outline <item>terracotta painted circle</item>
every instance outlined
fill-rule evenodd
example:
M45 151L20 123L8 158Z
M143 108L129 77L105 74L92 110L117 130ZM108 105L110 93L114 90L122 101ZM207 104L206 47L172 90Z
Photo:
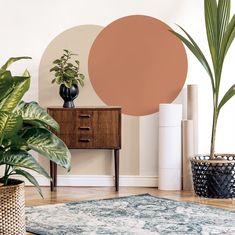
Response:
M140 15L134 15L118 19L110 24L102 30L95 40L90 50L88 66L90 79L94 89L101 99L108 105L118 105L122 106L123 113L138 116L151 114L157 112L160 103L171 103L177 96L184 85L187 73L187 59L185 50L182 43L169 31L170 27L161 21L152 17Z

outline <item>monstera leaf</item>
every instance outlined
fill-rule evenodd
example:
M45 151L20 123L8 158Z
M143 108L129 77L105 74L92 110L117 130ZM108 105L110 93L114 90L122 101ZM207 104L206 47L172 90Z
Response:
M4 153L0 158L0 165L6 164L17 168L24 168L32 170L48 178L50 178L50 177L46 171L40 166L31 154L30 155L27 151L21 150L17 150L9 150L5 152Z
M0 111L0 134L1 140L4 138L10 138L14 135L21 129L23 121L21 116L19 116L19 115L6 112Z
M56 136L48 130L43 128L31 128L26 131L22 137L26 142L29 147L30 148L36 151L46 157L50 160L63 167L69 170L70 170L70 160L71 156L69 151L63 141L61 140Z
M0 102L0 107L1 111L12 112L14 109L20 101L25 93L29 88L30 84L30 76L28 72L26 71L22 77L13 77L14 81L14 88L12 92L4 99Z
M39 122L39 127L40 125L41 124L47 126L57 131L59 131L59 126L57 122L46 112L46 110L39 106L38 103L34 102L26 103L22 101L21 101L17 107L14 112L19 115L21 115L24 121L25 122L33 125L37 123L35 122Z

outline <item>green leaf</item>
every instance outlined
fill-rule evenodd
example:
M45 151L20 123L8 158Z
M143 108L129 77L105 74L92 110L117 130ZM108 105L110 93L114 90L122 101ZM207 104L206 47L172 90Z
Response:
M227 52L231 45L234 39L235 33L235 16L234 14L231 20L228 25L223 37L221 48L220 57L220 64L222 65Z
M51 82L52 84L55 83L55 79L54 78Z
M55 77L61 77L61 72L57 71L56 73L55 71Z
M0 73L0 101L4 99L4 98L8 96L9 93L13 90L14 86L14 81L13 79L10 71L5 71L2 73Z
M204 2L205 16L205 20L207 35L208 43L211 55L212 61L213 61L214 69L215 70L217 64L217 60L219 52L218 41L218 37L217 18L217 1L215 0L205 0Z
M231 21L229 22L231 23L230 26L232 29L232 31L229 36L229 41L228 39L225 52L225 56L226 55L233 41L234 41L235 35L234 20L234 18L235 16L233 16Z
M77 79L73 79L72 82L73 85L78 85L78 80Z
M73 64L71 63L67 63L68 68L69 67L73 67Z
M4 141L7 141L8 142L7 145L4 146L10 146L13 149L19 149L27 151L31 150L30 149L26 143L25 140L23 140L19 134L17 134L13 136L9 139L8 137L8 139L4 139L3 144L4 145Z
M222 44L221 45L219 57L218 61L218 65L217 69L218 73L217 83L217 87L219 87L220 83L222 70L225 57L226 57L227 52L229 49L231 45L234 40L235 34L235 15L234 15L229 23L225 32L223 36Z
M55 71L59 71L61 69L57 66L55 66L49 70L51 71L49 72Z
M67 70L64 72L64 76L68 78L72 78L76 76L75 75L74 72L70 70Z
M23 121L22 122L22 117L16 114L8 113L9 112L0 111L0 136L1 140L4 138L10 138L14 135L21 129Z
M27 77L23 76L24 77L13 77L15 85L13 90L5 99L0 102L0 107L1 111L4 111L9 112L13 111L22 98L23 96L29 88L30 84L30 78L28 75Z
M228 25L230 17L230 0L219 0L218 5L217 13L218 17L217 21L218 27L218 42L219 50L220 50L222 42L223 37Z
M62 50L68 54L70 53L70 51L66 49L64 49Z
M84 80L85 79L85 75L80 73L78 75L81 80Z
M191 41L191 42L186 38L178 33L174 31L169 30L171 32L183 42L194 55L202 65L207 72L209 76L211 81L212 88L214 91L214 80L213 75L211 71L210 67L204 55L197 44L196 43L192 38L184 29L180 27L186 34L189 38Z
M26 56L22 56L24 57L13 57L9 58L5 64L1 67L2 70L6 70L11 64L19 60L26 59L31 59L33 58Z
M50 177L46 171L40 166L33 156L26 151L15 149L17 150L12 149L5 152L4 153L0 158L0 165L2 165L4 164L16 167L20 167L32 170L50 179Z
M80 83L81 87L84 87L84 81L80 79L78 79L79 83Z
M22 76L25 77L30 78L31 76L28 70L26 69L23 74ZM17 77L17 76L15 77L16 79ZM19 77L20 76L18 76L18 77Z
M57 76L59 77L55 77L55 81L59 86L61 84L62 80L63 80L61 76Z
M60 64L61 62L61 60L59 59L57 59L53 61L53 64Z
M43 122L37 121L31 121L29 122L23 122L23 130L29 129L33 127L46 128L47 129L49 128L42 123Z
M226 92L224 96L220 102L218 107L218 111L220 111L220 110L235 94L235 83L234 86L233 84L227 92Z
M43 197L41 189L38 182L37 181L34 176L33 176L29 173L28 172L23 170L19 168L14 170L16 175L20 175L24 177L37 188L38 191L41 196L42 197Z
M64 84L67 88L71 88L72 84L72 81L70 80L66 80L65 82L64 80Z
M71 157L70 153L68 149L62 140L61 140L47 129L39 128L32 128L28 130L27 130L23 136L21 137L26 140L26 142L30 148L36 151L46 157L50 160L63 167L69 170L70 170L70 161Z
M49 126L50 127L54 130L59 131L59 124L48 114L46 110L39 106L40 105L36 102L33 102L27 103L23 101L21 101L18 105L14 112L17 114L22 116L24 122L31 123L39 122L45 126Z

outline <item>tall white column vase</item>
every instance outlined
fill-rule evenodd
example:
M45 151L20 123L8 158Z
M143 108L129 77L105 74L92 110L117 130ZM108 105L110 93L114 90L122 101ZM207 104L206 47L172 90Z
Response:
M187 119L189 120L193 120L194 146L194 153L195 155L198 154L198 86L196 85L188 85L187 88Z
M159 181L158 188L161 190L181 190L182 188L181 170L182 166L181 145L181 132L182 110L182 104L160 104L159 109Z
M190 159L193 158L194 154L194 143L193 124L193 120L183 120L182 123L182 144L183 164L183 190L193 190L193 186L192 175Z

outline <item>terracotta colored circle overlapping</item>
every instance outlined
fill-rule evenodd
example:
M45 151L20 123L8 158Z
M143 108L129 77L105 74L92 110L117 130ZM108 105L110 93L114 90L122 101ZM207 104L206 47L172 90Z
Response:
M157 112L160 103L171 103L177 96L183 87L187 73L187 59L185 50L182 43L169 31L170 27L161 21L152 17L141 15L134 15L121 18L113 22L103 29L94 42L90 51L88 64L89 74L93 87L101 99L108 105L117 105L122 106L123 113L138 116L151 114Z

